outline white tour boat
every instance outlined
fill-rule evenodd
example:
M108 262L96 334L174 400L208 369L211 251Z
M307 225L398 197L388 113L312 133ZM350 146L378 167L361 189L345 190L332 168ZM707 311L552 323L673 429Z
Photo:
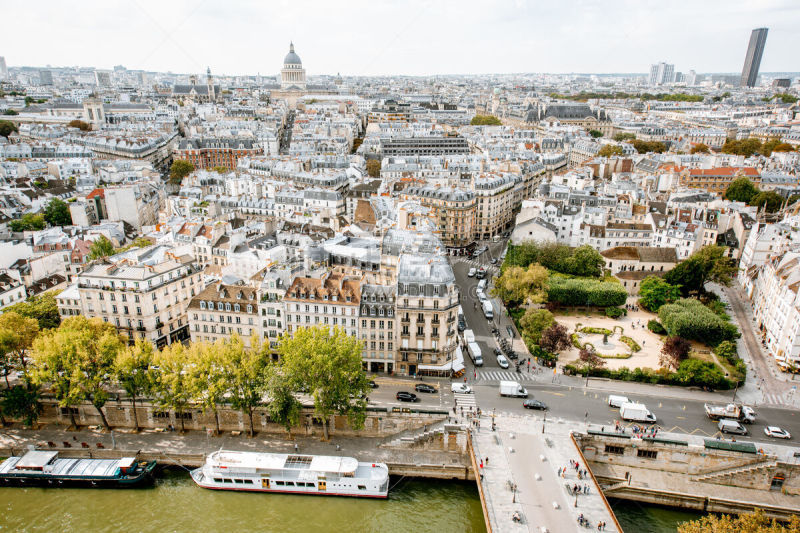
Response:
M201 487L211 489L287 493L386 498L388 494L389 474L386 464L359 462L351 457L302 455L219 450L208 455L203 465L191 472L193 480Z

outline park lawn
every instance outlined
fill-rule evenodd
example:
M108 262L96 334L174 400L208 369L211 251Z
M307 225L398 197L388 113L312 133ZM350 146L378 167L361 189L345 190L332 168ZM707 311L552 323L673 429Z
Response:
M715 364L725 374L727 378L733 381L739 381L744 379L744 378L739 371L725 360L721 358L717 358L708 348L702 350L708 353L701 353L700 351L693 349L690 353L690 358L692 358Z

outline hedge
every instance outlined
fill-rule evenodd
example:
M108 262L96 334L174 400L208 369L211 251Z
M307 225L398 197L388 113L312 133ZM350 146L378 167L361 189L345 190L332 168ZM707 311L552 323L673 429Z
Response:
M641 346L633 339L627 336L622 336L621 335L620 340L627 345L632 351L633 352L638 352L641 350Z
M648 320L647 326L650 331L656 334L663 335L667 333L663 326L655 319Z
M720 317L696 299L681 299L674 303L665 305L660 308L658 315L661 323L670 336L678 336L703 343L714 347L722 341L729 341L739 338L740 334L736 326Z
M608 307L604 310L607 317L615 319L627 314L625 310L618 307Z
M720 369L712 363L690 359L683 361L677 372L668 372L663 369L659 370L636 368L632 370L626 367L614 370L606 368L596 368L589 370L589 376L613 379L624 381L629 381L680 386L709 386L715 389L727 390L733 387L733 382L725 378ZM571 364L564 366L564 372L569 375L581 374L585 375L587 368ZM698 368L703 372L697 372Z
M622 285L612 282L604 282L586 278L579 278L567 279L555 276L551 276L547 293L548 301L567 306L579 306L586 305L600 307L614 307L622 305L626 302L628 294Z
M605 328L589 327L582 327L579 331L584 333L591 334L598 334L611 336L613 335L613 331Z

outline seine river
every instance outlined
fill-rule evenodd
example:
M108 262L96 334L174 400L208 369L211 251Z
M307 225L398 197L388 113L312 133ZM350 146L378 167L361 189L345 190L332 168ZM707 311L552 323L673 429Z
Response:
M166 533L227 532L265 532L298 533L311 531L405 533L425 532L444 533L484 533L485 529L477 490L472 483L402 480L392 490L389 500L376 500L305 496L254 494L210 491L196 487L185 472L168 471L162 475L154 488L123 490L0 488L0 531L93 532L153 532ZM656 533L674 532L681 521L697 518L695 514L614 500L612 504L625 531Z

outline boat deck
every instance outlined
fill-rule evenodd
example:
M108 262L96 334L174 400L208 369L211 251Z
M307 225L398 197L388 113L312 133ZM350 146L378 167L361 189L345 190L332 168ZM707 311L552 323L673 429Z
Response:
M120 460L116 459L95 459L63 458L57 459L43 471L18 470L14 469L19 461L20 457L12 457L0 464L0 474L26 474L58 476L74 476L98 478L111 478L116 477L118 473Z

